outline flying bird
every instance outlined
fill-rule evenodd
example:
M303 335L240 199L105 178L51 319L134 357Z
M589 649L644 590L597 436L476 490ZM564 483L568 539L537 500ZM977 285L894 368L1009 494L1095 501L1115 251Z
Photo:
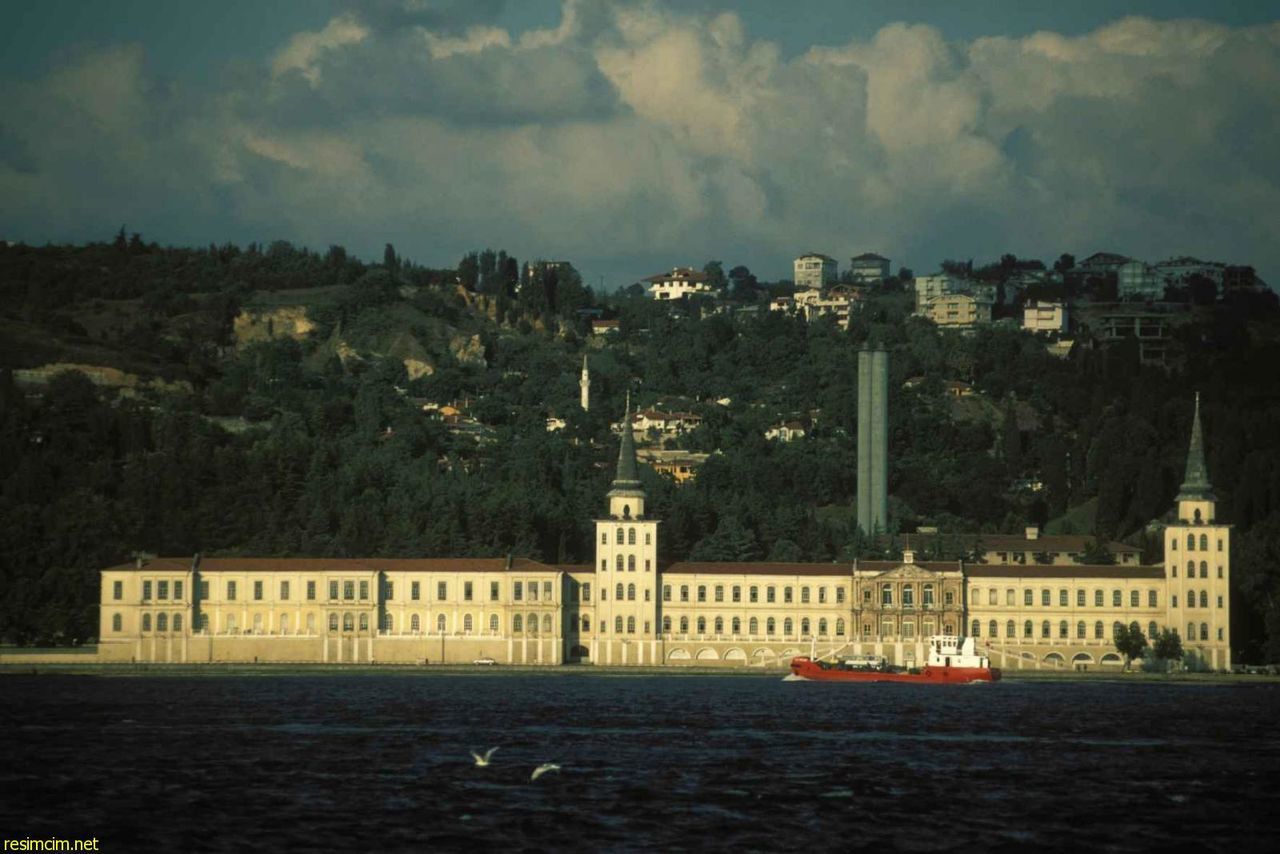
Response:
M471 756L474 758L476 767L486 767L490 764L491 756L500 748L496 747L492 747L485 752L482 756L474 751L471 751Z
M541 776L547 773L560 771L561 769L559 765L552 763L544 763L535 768L531 775L530 780L535 781Z

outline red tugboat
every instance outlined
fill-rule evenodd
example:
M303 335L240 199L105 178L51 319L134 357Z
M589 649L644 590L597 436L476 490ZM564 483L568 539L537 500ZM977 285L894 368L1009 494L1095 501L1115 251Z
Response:
M974 638L963 639L950 635L940 635L931 637L929 659L923 668L908 668L889 665L881 656L858 656L829 661L803 656L792 658L790 680L870 682L968 683L998 681L1001 677L1001 670L990 666L989 658L976 654Z

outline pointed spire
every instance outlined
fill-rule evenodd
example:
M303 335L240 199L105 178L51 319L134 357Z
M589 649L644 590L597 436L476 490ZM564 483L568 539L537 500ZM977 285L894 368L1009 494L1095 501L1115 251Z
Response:
M1179 500L1213 499L1212 490L1205 461L1199 402L1199 391L1195 397L1195 406L1192 429L1183 482L1178 495Z
M619 455L616 473L611 491L626 490L637 490L641 488L638 476L633 434L629 395L629 390L626 397L626 407L623 421Z

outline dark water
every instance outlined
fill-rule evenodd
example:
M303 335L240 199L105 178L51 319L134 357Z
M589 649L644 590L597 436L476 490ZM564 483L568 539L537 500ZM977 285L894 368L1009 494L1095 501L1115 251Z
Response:
M192 850L721 850L1273 850L1280 821L1274 778L1280 770L1280 685L1005 683L992 686L833 685L782 682L774 677L493 676L342 676L180 678L4 677L0 686L0 836L99 836L104 851ZM468 749L501 745L490 768L475 768ZM530 770L549 760L563 768L530 783Z

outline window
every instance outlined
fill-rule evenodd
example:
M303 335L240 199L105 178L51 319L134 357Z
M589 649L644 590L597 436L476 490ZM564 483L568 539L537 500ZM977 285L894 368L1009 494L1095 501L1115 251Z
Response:
M791 618L786 618L784 621L784 636L791 636L793 631L793 622Z
M671 632L671 620L670 616L664 616L662 622L662 632L665 634Z
M498 601L500 598L500 583L497 581L491 581L489 591L490 597L490 601ZM584 597L587 595L585 591L589 590L589 585L583 584Z
M1086 604L1086 593L1082 588L1077 591L1077 607L1084 607Z
M339 582L336 580L330 580L329 585L328 598L331 600L337 600L339 597Z
M608 537L606 531L602 530L601 533L601 545L608 545Z
M157 599L162 600L168 600L168 580L161 580L157 582Z
M998 605L998 591L994 588L988 589L988 604L993 605Z
M1042 589L1041 594L1041 602L1042 606L1049 606L1051 603L1051 591L1048 589Z
M635 555L627 555L627 567L628 571L634 572L636 567Z
M1222 553L1223 549L1223 541L1220 537L1217 540L1217 551Z
M472 615L468 613L463 615L463 630L464 634L470 634L473 630L473 620Z
M286 580L280 582L280 595L279 597L281 601L288 601L290 596L290 582Z
M1202 533L1199 538L1199 549L1202 551L1208 551L1208 544L1207 535Z
M143 580L142 587L143 592L142 597L143 601L149 601L152 597L152 582L149 580Z
M1029 606L1033 605L1033 591L1029 588L1024 589L1024 605Z
M338 632L338 615L335 613L330 613L328 620L328 626L330 632Z
M908 584L903 587L902 592L902 604L903 608L914 608L914 586Z
M681 634L688 634L689 627L688 618L687 616L682 616L680 619L680 630Z
M620 527L616 529L615 542L616 544L620 545L624 543L624 529Z
M706 589L705 585L699 585L697 589L697 602L706 602Z
M891 584L886 583L881 586L881 598L882 606L892 606L893 602L893 593Z
M750 603L757 603L759 600L759 587L752 585L748 590L748 598Z
M1189 578L1195 578L1195 561L1188 561L1186 569L1186 576Z
M667 602L671 601L671 585L663 585L663 597L662 601Z
M645 545L651 545L651 535L650 531L645 533L644 541Z
M385 612L381 615L380 626L380 630L385 633L389 633L393 631L393 615ZM469 614L466 620L470 619Z
M467 580L463 585L463 601L473 601L473 582ZM387 598L391 598L389 594Z
M123 598L123 582L119 580L113 581L113 599L120 600ZM118 627L116 630L119 631Z
M1026 620L1024 624L1024 629L1023 634L1024 638L1033 638L1033 624L1031 620Z
M944 590L944 605L949 606L953 605L954 601L954 591L950 590Z
M766 632L768 636L774 635L776 631L776 623L774 617L768 617L766 623Z
M755 637L758 633L759 625L757 617L751 617L748 622L748 634Z
M716 602L724 602L724 589L722 585L716 585L714 589L714 596Z
M205 600L209 600L209 581L201 580L198 585L198 594L200 599Z
M996 620L990 620L988 627L988 633L989 637L994 638L998 637L997 632L997 627L998 625Z
M412 614L410 618L410 629L411 633L416 634L420 632L420 615L416 614Z
M1200 578L1208 578L1208 569L1206 561L1200 561Z
M644 593L644 601L649 603L650 599L650 590L645 588Z
M1216 598L1216 604L1217 608L1223 608L1223 596L1219 595Z
M1068 624L1066 620L1062 620L1059 624L1059 638L1064 639L1068 638Z
M685 602L689 602L689 589L687 585L682 585L680 589L680 601Z
M538 585L536 581L529 581L527 592L529 601L538 601Z
M226 599L229 601L236 601L237 585L236 581L228 581L226 589Z
M1157 590L1148 590L1148 607L1152 608L1157 607Z
M837 618L835 626L835 632L836 636L841 637L845 636L845 622L843 618Z
M436 624L437 632L441 634L445 633L447 626L446 614L438 614ZM519 616L517 615L515 619L518 623ZM517 626L517 631L519 630Z
M355 596L355 586L353 581L343 581L343 600L354 600Z
M112 617L112 631L117 632L122 632L122 615L119 613L114 613ZM116 582L116 584L120 584L120 582Z
M869 588L867 588L862 591L863 593L863 600L869 607L872 597L872 590Z
M801 636L806 637L810 636L810 619L806 617L801 620Z
M736 603L741 601L741 587L737 585L734 585L731 591L732 601Z
M714 623L715 633L717 635L723 634L724 628L724 622L722 617L717 616Z
M616 601L622 601L624 598L624 585L620 582L616 584L615 597Z
M1194 534L1187 534L1186 548L1190 551L1195 549L1195 539Z
M1156 637L1158 629L1156 621L1151 621L1148 625L1148 634L1147 632L1148 639L1153 639Z
M354 630L354 618L352 613L348 612L343 614L343 631L350 632Z
M793 588L789 586L783 588L784 603L793 603Z
M516 614L513 616L512 627L513 633L519 634L523 632L523 618L521 614ZM443 620L443 614L441 618Z
M818 602L821 604L826 603L827 599L827 587L819 587L817 593L818 591Z
M1069 593L1067 589L1060 589L1059 594L1059 603L1060 607L1067 607L1069 603Z
M1217 578L1222 579L1223 577L1223 568L1220 564L1217 568Z
M183 597L183 580L175 580L173 583L173 600L181 600Z
M635 601L635 584L627 584L627 601Z
M845 588L841 587L835 587L836 600L837 604L843 604L845 601ZM932 590L930 588L929 595L930 597L928 601L931 605L932 599L931 600Z
M770 586L766 588L766 603L772 603L776 602L776 592L774 586Z
M1102 639L1104 636L1104 626L1101 620L1095 622L1094 631L1094 635L1095 639Z
M1050 622L1047 620L1043 620L1041 628L1041 637L1047 640L1050 636Z
M359 625L360 631L365 632L369 631L369 616L366 612L359 615Z
M1199 604L1201 608L1208 608L1208 595L1206 590L1202 590L1200 593Z
M260 601L263 599L264 589L263 581L257 580L253 582L253 599L256 601Z
M1005 636L1010 639L1016 639L1017 634L1016 629L1016 623L1012 620L1008 620L1006 624L1006 632Z
M981 636L981 625L979 620L973 619L971 625L971 636L976 638Z
M1224 630L1221 626L1217 630L1217 641L1224 641Z
M1113 590L1112 601L1113 607L1120 607L1122 603L1122 595L1120 590Z
M437 600L442 601L448 599L448 593L447 582L443 581L439 581L437 584L437 592L436 596ZM516 594L514 598L518 600L521 598L519 594L520 590L520 582L515 582L516 588Z
M496 636L499 632L499 617L495 614L491 614L489 620L489 633ZM584 618L584 630L590 627L586 618Z
M1011 607L1016 606L1016 593L1015 589L1010 588L1006 590L1006 606Z
M602 558L601 562L601 566L600 568L603 573L608 570L608 564L607 559Z
M1104 603L1104 592L1100 589L1096 589L1094 597L1094 605L1097 607L1102 607Z
M705 635L706 631L706 618L701 616L697 618L697 633L700 635Z
M583 601L590 601L591 586L589 582L587 582L582 584L582 595Z
M315 626L315 613L309 611L306 615L306 631L308 635L313 635L316 633Z
M808 604L810 601L810 588L807 586L802 586L800 590L800 599L801 603Z
M1187 628L1187 640L1192 641L1196 639L1195 626L1193 623L1188 623Z
M1178 597L1176 593L1171 596L1171 607L1176 608L1178 607Z

